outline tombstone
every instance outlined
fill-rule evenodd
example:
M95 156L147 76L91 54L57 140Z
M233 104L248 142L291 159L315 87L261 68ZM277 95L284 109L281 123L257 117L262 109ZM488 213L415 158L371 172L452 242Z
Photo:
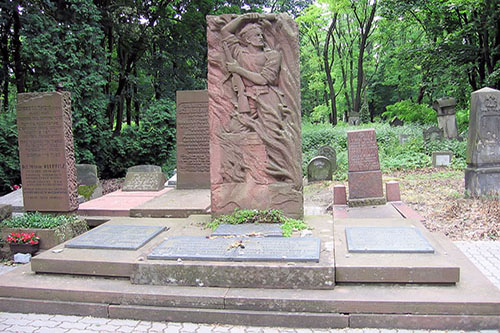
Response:
M176 123L177 129L177 180L176 187L179 189L195 189L210 188L210 158L208 108L208 93L205 89L198 91L177 91L177 119Z
M348 124L352 126L356 126L360 124L361 123L360 118L360 113L358 112L351 112L349 115Z
M456 118L456 102L455 98L441 98L433 102L433 109L437 112L438 120L438 127L443 130L444 137L449 138L449 139L458 137L458 130Z
M393 127L399 127L404 125L404 122L400 119L398 117L394 117L394 119L392 119L389 123L390 126Z
M13 209L12 205L6 204L0 204L0 221L2 221L11 217L12 215Z
M450 167L452 162L453 152L449 151L439 151L437 152L433 152L432 155L432 166L435 167Z
M326 146L321 146L318 151L317 156L323 156L327 157L330 161L332 166L332 173L336 171L337 168L336 153L335 149L332 147L328 146L324 145Z
M128 169L122 189L122 191L159 191L164 189L166 181L166 177L159 166L149 165L141 165L139 166L135 166Z
M18 94L17 117L18 136L21 172L25 211L36 211L69 212L78 208L77 191L77 183L73 145L71 105L71 97L70 92L59 92L27 93Z
M476 197L488 195L500 195L500 91L489 88L484 88L472 93L471 98L471 107L469 121L469 133L467 147L467 167L465 170L465 189L468 194Z
M410 135L406 134L401 134L400 133L399 138L400 145L404 145L408 142L410 141Z
M361 206L381 204L385 204L385 199L383 194L382 175L380 168L376 138L374 129L347 131L348 145L348 166L349 206Z
M210 125L210 148L211 210L213 216L232 213L235 208L250 209L280 209L289 217L301 218L303 214L301 131L299 49L297 24L287 14L251 14L207 16L209 121ZM248 45L248 39L256 39L255 43ZM253 48L254 53L250 54L248 48ZM264 65L261 59L267 59Z
M307 176L308 182L321 181L327 180L332 181L332 164L329 158L322 156L316 156L308 163L307 170Z
M87 186L98 185L99 181L97 171L97 167L96 165L88 164L76 164L77 180L78 184Z
M433 126L429 128L423 130L423 137L425 141L431 141L442 140L443 138L443 130L435 126Z

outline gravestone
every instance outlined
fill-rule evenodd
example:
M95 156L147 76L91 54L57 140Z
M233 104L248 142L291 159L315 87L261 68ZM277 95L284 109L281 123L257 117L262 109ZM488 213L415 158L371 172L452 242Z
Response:
M321 181L328 180L332 180L332 165L331 160L324 156L316 156L309 162L307 168L307 172L308 182Z
M164 189L166 181L166 177L159 166L149 165L141 165L139 166L135 166L128 169L122 189L122 191L159 191Z
M409 140L410 142L410 135L406 134L400 134L399 136L399 140L401 145L405 145Z
M17 115L17 124L21 173L25 211L38 211L69 212L78 208L77 193L77 183L73 142L71 106L71 96L69 92L46 92L42 93L26 93L18 94Z
M442 140L443 138L443 130L435 126L433 126L423 130L423 139L426 141L431 141Z
M447 167L451 166L452 156L453 158L453 152L449 151L439 151L437 152L433 152L432 155L432 166L435 167Z
M391 120L389 124L390 124L391 127L396 127L403 126L404 124L404 122L397 117L395 117L395 118Z
M455 98L440 98L433 102L433 108L437 113L438 123L438 127L443 130L444 137L449 138L458 138L458 130L456 118L456 107L455 109L457 103Z
M360 206L382 204L386 202L383 194L382 175L380 168L376 138L374 129L365 129L367 130L347 131L348 147L348 166L349 206Z
M208 93L205 89L198 91L177 91L177 118L176 122L177 130L177 180L176 187L179 189L195 189L210 188L210 158L208 108Z
M337 168L336 152L334 148L329 146L324 145L326 146L321 146L318 150L317 156L322 156L326 157L330 160L332 167L332 172L335 172Z
M96 165L88 164L76 164L75 167L76 167L77 175L77 181L79 185L83 185L87 186L98 185L99 181L97 171L97 167Z
M293 19L285 14L260 14L251 13L238 16L234 15L207 16L209 121L210 125L210 148L211 210L213 216L232 213L235 208L250 209L281 209L287 216L298 218L303 217L301 130L299 52L299 42L297 25ZM256 39L251 45L247 42Z
M352 126L356 126L360 124L361 123L360 118L360 113L358 112L351 112L349 115L348 124Z
M465 170L465 188L467 193L473 196L496 195L500 195L500 91L489 88L484 88L472 93L471 98L471 107L469 121L469 133L467 145L467 167Z
M0 204L0 221L2 221L11 217L12 215L13 210L12 205L4 204Z

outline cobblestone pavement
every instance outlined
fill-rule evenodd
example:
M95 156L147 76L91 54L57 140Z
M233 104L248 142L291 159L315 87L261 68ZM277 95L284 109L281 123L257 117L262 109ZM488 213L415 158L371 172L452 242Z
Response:
M333 329L329 330L317 329L274 328L239 326L196 324L192 323L156 322L97 318L76 316L50 315L38 314L0 313L0 332L48 332L52 333L65 332L69 333L78 332L187 332L197 333L212 332L244 333L261 332L265 333L308 332L335 332L358 333L396 333L425 332L429 333L448 332L461 332L456 331L377 329L366 328L362 329ZM496 286L500 289L500 242L488 242L484 241L478 242L461 241L455 243L466 255ZM487 333L498 332L495 330L474 331L476 332ZM0 274L10 269L8 268L0 269Z

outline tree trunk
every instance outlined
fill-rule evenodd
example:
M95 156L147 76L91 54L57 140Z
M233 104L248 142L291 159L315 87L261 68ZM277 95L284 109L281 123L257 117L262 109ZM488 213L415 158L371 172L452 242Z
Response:
M1 46L2 60L2 68L3 86L2 90L3 102L3 111L6 112L8 111L9 101L8 96L9 98L9 60L8 39L8 35L12 21L13 20L8 20L2 30Z
M337 13L335 13L331 23L328 30L324 47L323 52L323 57L324 65L329 91L330 100L331 108L330 122L333 126L337 125L337 118L336 97L334 87L334 82L331 74L331 70L329 60L329 51L330 37L333 41L332 54L332 59L333 61L335 46L335 41L333 37L333 31L335 27L337 19Z
M113 134L113 136L119 136L121 132L122 126L123 111L124 105L124 97L125 96L121 95L119 97L118 107L116 115L116 123L115 128Z
M128 88L127 90L126 99L126 119L127 125L131 126L132 120L132 97L130 92Z
M139 127L140 113L140 104L138 96L137 77L137 69L135 65L134 68L134 75L136 79L133 84L133 96L134 100L135 118L136 126Z
M14 48L14 53L13 51L14 59L14 69L16 81L17 93L25 93L25 88L24 81L25 75L24 70L21 59L21 46L20 35L21 25L18 6L14 4L13 9L13 18L14 22L13 37L12 41Z

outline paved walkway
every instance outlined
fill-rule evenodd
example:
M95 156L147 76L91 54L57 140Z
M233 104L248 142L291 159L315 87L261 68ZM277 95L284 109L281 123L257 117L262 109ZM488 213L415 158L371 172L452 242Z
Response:
M36 314L0 313L0 332L48 332L52 333L65 332L183 332L201 333L208 332L250 333L255 332L276 333L295 332L333 332L372 333L433 332L460 332L455 331L376 329L335 329L329 330L313 329L273 328L257 327L184 323L164 322L155 322L132 320L124 320L71 316ZM500 242L481 242L461 241L455 243L465 254L496 286L500 289ZM12 269L7 266L3 266L0 273ZM496 330L484 330L479 332L489 333L497 332Z

